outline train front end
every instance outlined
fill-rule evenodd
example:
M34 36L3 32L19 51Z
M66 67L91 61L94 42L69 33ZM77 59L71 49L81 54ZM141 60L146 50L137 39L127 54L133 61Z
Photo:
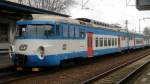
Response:
M55 25L57 25L49 21L18 21L17 24L17 28L16 39L14 43L11 48L11 52L10 56L15 66L26 67L43 67L47 66L58 65L59 63L55 58L54 56L50 56L51 54L52 53L47 53L53 48L52 46L50 38L54 36L55 32L54 33Z

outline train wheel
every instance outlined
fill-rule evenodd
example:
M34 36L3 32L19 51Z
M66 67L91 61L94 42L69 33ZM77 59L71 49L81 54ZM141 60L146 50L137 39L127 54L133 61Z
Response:
M61 68L68 68L76 64L75 63L74 61L65 61L61 62L62 63L58 66Z

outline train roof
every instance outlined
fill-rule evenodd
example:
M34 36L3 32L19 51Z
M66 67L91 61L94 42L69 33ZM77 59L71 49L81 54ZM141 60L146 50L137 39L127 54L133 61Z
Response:
M132 34L143 35L141 34L129 31L125 30L127 29L122 29L122 28L118 26L113 24L109 24L102 22L98 21L85 18L81 18L73 19L68 17L58 16L53 15L41 14L33 14L32 16L34 21L38 20L42 21L46 21L44 20L49 21L55 21L57 23L61 23L59 22L64 23L76 24L79 25L90 26L94 28L98 28L107 30L116 31L124 32L128 32ZM28 21L23 19L22 19L22 21Z
M58 22L57 23L61 22L62 23L68 23L82 25L86 26L90 26L96 28L106 29L114 31L119 31L126 32L126 30L124 29L120 29L122 28L115 25L107 24L103 22L99 22L97 21L96 23L96 21L84 18L73 19L68 17L64 17L52 15L41 14L43 15L39 14L41 15L37 14L33 14L33 20L50 20ZM84 19L86 20L83 20Z
M119 26L114 24L110 24L99 21L94 20L86 18L77 18L75 19L79 20L91 23L97 25L105 26L107 27L118 28L122 28Z

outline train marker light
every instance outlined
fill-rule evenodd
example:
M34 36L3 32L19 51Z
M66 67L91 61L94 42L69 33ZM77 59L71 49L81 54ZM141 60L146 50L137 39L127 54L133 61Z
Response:
M32 68L32 71L37 72L39 71L39 68Z

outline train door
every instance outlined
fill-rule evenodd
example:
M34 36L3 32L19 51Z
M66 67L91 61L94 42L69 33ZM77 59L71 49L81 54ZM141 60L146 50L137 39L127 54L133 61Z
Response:
M118 36L118 46L120 52L121 50L121 38L122 37Z
M136 46L136 43L135 34L133 39L134 41L134 50Z
M129 34L127 34L127 49L131 48L128 46L130 46L129 41L130 43L129 38Z
M87 35L87 54L89 58L92 57L93 57L93 45L92 47L93 41L93 33L92 32L88 32Z

